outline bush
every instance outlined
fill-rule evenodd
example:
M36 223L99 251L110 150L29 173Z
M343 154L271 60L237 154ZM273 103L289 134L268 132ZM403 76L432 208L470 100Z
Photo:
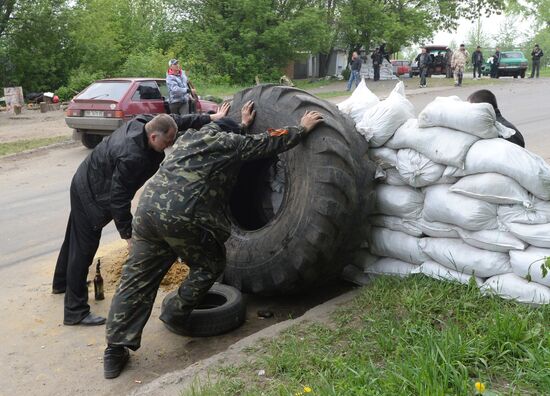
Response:
M176 57L172 52L167 53L158 49L152 48L145 52L133 53L128 56L117 75L124 77L164 77L168 68L168 61Z
M349 79L351 72L349 68L345 68L347 69L343 70L342 75L344 79L345 80L349 80Z
M67 101L71 99L81 91L95 81L104 77L103 73L97 72L89 72L83 68L79 68L71 72L66 86L59 87L55 92L59 97L61 101Z

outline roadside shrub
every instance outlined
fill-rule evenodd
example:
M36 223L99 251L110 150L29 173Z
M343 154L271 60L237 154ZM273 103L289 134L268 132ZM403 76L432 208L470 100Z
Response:
M349 79L351 72L349 68L347 68L343 70L342 75L344 79L345 80L349 80Z
M168 68L168 61L173 58L177 58L173 52L165 52L159 49L152 48L144 52L131 53L126 60L117 74L122 77L164 77Z

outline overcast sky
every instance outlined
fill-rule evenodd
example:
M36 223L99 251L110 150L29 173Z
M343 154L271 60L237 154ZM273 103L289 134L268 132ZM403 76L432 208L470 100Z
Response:
M467 40L468 32L476 25L476 21L472 22L465 19L461 19L457 30L451 33L445 32L439 32L434 37L433 44L449 45L453 39L457 45L464 42ZM506 21L506 17L503 15L494 15L488 18L482 17L482 26L485 34L489 36L492 44L493 44L493 36L498 33L500 26ZM526 19L517 18L516 23L520 34L519 41L524 41L532 32L530 27L531 25Z

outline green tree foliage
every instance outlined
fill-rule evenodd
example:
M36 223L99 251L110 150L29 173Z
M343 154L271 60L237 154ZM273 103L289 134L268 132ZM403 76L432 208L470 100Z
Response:
M202 83L230 83L251 84L258 75L262 81L278 78L290 62L318 53L328 55L335 48L355 49L363 47L367 50L384 41L388 49L395 51L402 47L429 39L437 30L454 28L460 16L474 19L481 14L496 12L503 8L505 0L204 0L0 0L0 85L22 85L25 91L54 90L62 86L63 96L70 96L94 78L122 76L164 76L168 59L175 57L180 59L191 78ZM532 0L533 5L550 0Z

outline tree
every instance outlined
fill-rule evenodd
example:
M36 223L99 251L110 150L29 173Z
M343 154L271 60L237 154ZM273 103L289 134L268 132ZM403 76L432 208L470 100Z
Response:
M517 16L507 16L503 22L499 26L499 30L494 36L495 44L503 50L509 50L513 49L517 47L519 36L519 32L517 26Z
M12 17L12 14L15 8L16 2L15 0L0 0L0 37L3 35L7 27L9 21Z
M482 18L478 18L469 31L467 37L465 45L470 54L471 54L476 50L477 46L481 46L482 51L491 48L490 36L485 33L481 19Z

